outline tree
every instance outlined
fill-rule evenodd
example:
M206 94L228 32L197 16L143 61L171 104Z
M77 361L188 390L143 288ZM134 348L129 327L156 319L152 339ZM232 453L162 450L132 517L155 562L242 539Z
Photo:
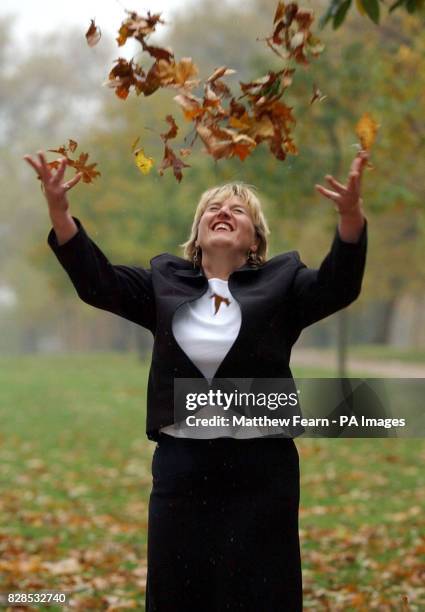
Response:
M320 27L325 27L328 22L332 22L333 29L339 28L345 20L347 14L354 5L360 15L367 17L376 24L380 24L381 13L380 4L384 5L388 10L389 14L397 10L403 10L410 14L423 14L423 10L425 5L424 0L394 0L388 7L388 3L384 0L354 0L331 0L325 12L320 19Z

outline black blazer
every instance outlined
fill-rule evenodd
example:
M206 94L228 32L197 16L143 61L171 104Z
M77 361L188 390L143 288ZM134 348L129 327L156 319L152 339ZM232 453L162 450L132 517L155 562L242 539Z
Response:
M242 320L239 335L216 372L215 378L293 378L289 365L292 346L298 338L302 329L347 306L357 298L360 293L366 258L367 242L367 220L357 243L349 243L342 241L336 228L331 248L318 270L308 268L301 260L297 251L283 253L256 267L245 264L229 276L229 290L241 306ZM70 240L59 246L53 228L49 232L47 242L68 274L81 300L90 305L119 315L150 330L155 338L148 384L146 433L149 439L158 441L158 429L173 423L174 378L203 378L202 374L177 343L172 332L172 318L177 308L184 303L199 298L208 289L208 282L201 269L184 259L165 252L151 259L151 269L136 266L112 265L86 232L79 219L73 216L79 230ZM301 434L305 428L299 427L292 435Z

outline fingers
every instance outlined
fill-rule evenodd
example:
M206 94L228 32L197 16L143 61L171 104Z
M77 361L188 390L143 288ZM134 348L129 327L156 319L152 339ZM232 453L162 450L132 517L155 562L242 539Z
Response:
M362 173L364 169L368 162L369 155L367 151L361 149L358 153L351 166L350 171L348 177L348 190L354 192L356 196L360 193Z
M329 183L338 193L343 194L346 192L347 188L338 181L332 176L330 175L326 175L325 178Z
M68 182L64 183L63 187L67 190L71 189L81 178L82 177L82 173L79 173L76 175L71 179Z
M360 150L352 163L350 170L350 172L361 172L364 168L368 162L369 154L366 150Z
M360 191L360 173L358 172L351 172L348 179L348 191L352 192L356 195L358 195Z
M22 158L24 159L32 166L40 178L41 178L41 167L30 155L26 155Z
M66 158L61 158L59 167L54 176L52 180L52 183L57 184L62 180L65 172L66 166Z
M43 181L45 181L51 177L51 174L47 166L46 160L43 151L39 150L37 154L38 154L39 160L40 160L42 177Z
M316 184L315 187L317 191L329 199L330 199L338 203L339 203L341 199L341 195L338 193L325 188L323 186Z

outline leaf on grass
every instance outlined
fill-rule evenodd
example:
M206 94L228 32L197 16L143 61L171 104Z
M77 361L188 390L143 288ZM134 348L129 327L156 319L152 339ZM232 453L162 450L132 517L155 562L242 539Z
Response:
M372 147L373 143L374 144L379 125L373 118L370 113L366 112L361 116L358 122L355 129L360 142L363 149L368 150Z
M89 27L85 35L88 45L91 47L95 46L99 41L101 37L101 31L99 27L95 25L95 21L93 18Z

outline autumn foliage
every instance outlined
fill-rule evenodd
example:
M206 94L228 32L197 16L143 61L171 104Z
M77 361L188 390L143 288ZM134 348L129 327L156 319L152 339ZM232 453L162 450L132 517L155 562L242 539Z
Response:
M281 70L270 70L264 75L248 82L239 82L240 92L234 93L224 79L236 71L226 66L217 67L203 82L199 77L199 69L189 56L177 60L172 49L149 44L149 38L159 24L164 24L160 13L141 16L133 11L127 11L128 17L121 23L116 40L120 48L132 37L142 46L142 54L147 54L152 62L147 69L135 61L118 57L110 70L105 85L111 88L120 100L126 100L132 91L137 95L150 96L163 87L177 91L174 100L181 110L185 121L191 124L189 134L193 134L191 142L176 152L170 143L179 134L179 128L173 115L167 115L165 119L169 125L169 131L159 134L164 144L163 158L158 168L160 176L168 168L172 168L175 177L180 183L183 169L191 167L181 159L190 154L197 138L203 143L205 152L216 160L236 157L243 161L263 142L278 160L284 161L288 154L297 155L298 149L293 137L293 131L296 121L293 110L284 100L285 91L291 86L297 65L306 66L323 51L324 46L311 30L314 20L313 10L301 8L294 2L287 4L279 0L274 16L271 34L260 40L283 61ZM70 166L83 173L83 180L90 183L99 173L93 169L97 164L86 165L88 155L83 152L77 160L70 159L71 145L54 150L66 156ZM136 165L143 174L149 173L155 162L141 147L136 148L135 143L132 147ZM100 41L101 31L92 19L85 38L91 48ZM326 99L315 84L310 103ZM202 97L193 93L194 87L203 87Z

